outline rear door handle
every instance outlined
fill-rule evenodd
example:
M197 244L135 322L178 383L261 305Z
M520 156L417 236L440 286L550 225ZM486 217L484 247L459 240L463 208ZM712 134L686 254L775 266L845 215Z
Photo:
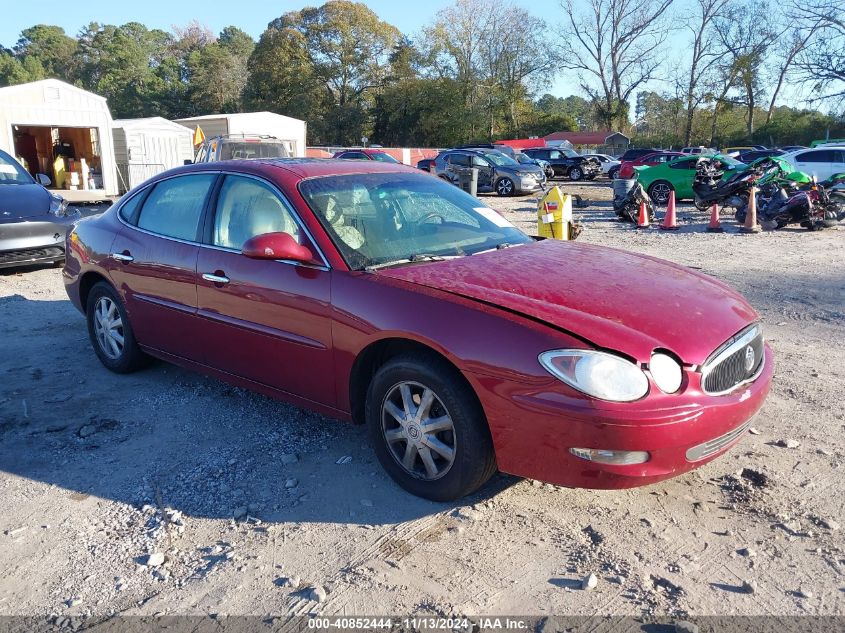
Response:
M122 253L112 253L111 258L117 261L124 263L129 263L134 261L134 257L127 253L129 252Z
M209 273L202 274L202 278L207 281L217 284L227 284L231 281L229 278L223 275L220 275Z

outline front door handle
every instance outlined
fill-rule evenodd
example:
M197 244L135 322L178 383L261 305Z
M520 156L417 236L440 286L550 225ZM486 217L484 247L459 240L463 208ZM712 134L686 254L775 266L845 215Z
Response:
M112 253L111 258L117 261L124 263L129 263L134 261L134 257L129 254L127 250L122 253Z
M210 273L203 273L202 278L207 281L217 284L222 284L224 285L230 282L229 278L221 274L221 275Z

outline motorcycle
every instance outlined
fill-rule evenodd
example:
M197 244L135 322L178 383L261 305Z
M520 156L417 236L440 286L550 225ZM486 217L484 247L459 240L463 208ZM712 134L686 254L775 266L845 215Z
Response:
M821 186L813 181L811 186L789 192L783 185L766 201L759 193L757 199L759 206L757 217L762 227L767 230L775 230L791 224L797 224L810 230L819 230L833 227L845 218L845 194ZM747 215L747 206L736 209L735 217L737 222L744 225Z
M779 162L764 158L750 164L746 169L732 173L729 177L723 180L724 172L723 163L717 158L706 157L698 160L692 188L695 196L695 206L701 210L705 210L714 204L722 206L742 207L746 205L748 190L762 180L781 173L784 169Z
M641 203L645 205L646 213L649 223L653 222L655 217L655 210L652 200L638 180L629 191L620 199L614 199L614 211L621 221L628 221L637 224L639 219L639 212Z

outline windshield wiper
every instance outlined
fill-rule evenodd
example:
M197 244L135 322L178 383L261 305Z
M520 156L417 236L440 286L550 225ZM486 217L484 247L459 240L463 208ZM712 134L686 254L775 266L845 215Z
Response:
M408 257L375 264L364 267L365 272L369 272L380 269L397 265L427 261L442 261L448 259L453 259L460 256L459 255L451 256L447 256L427 254L413 254Z
M472 253L474 255L490 252L496 250L502 250L520 245L507 242L501 242L490 248Z

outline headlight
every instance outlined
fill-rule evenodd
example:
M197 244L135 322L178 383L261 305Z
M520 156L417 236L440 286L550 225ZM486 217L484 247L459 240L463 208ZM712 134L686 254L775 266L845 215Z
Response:
M590 350L574 350L554 350L545 352L539 356L539 362L551 374L577 390L597 398L610 401L623 402L633 401L645 396L648 391L648 379L641 369L633 363L610 353Z
M59 217L65 217L69 215L67 201L61 197L50 193L51 197L51 200L49 212L53 215Z
M662 353L656 353L651 356L649 366L649 370L657 386L665 393L669 394L677 392L681 385L682 379L682 369L678 362L670 356Z

